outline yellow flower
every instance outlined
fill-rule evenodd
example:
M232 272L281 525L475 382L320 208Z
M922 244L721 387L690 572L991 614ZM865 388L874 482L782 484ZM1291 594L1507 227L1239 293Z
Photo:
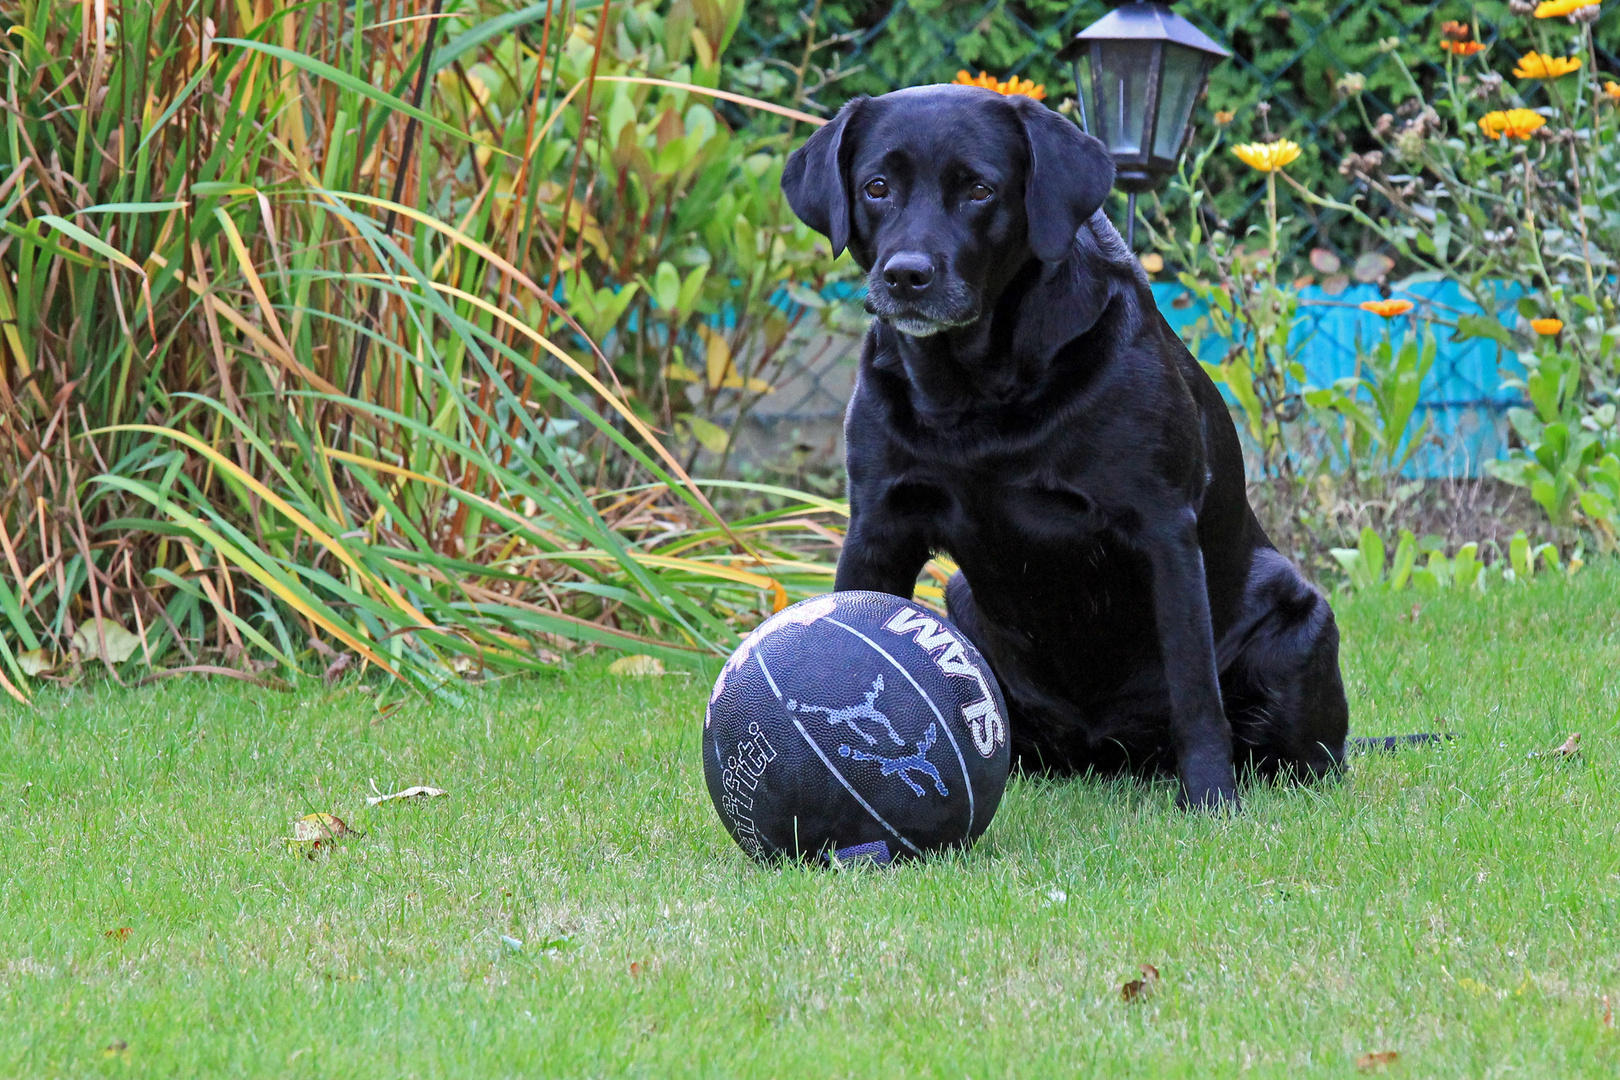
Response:
M1560 319L1552 317L1531 320L1530 325L1537 334L1543 336L1555 336L1563 329L1563 323Z
M1539 19L1554 18L1569 15L1581 9L1598 5L1601 0L1545 0L1538 4L1534 12L1534 17Z
M1521 57L1513 71L1515 77L1523 79L1550 79L1569 74L1579 69L1582 63L1579 58L1553 56L1532 50Z
M1489 138L1498 139L1505 136L1527 141L1535 131L1546 124L1545 118L1529 109L1514 109L1488 113L1478 121L1478 126Z
M1401 299L1386 299L1374 301L1365 301L1358 305L1361 309L1388 319L1398 316L1412 310L1415 305L1409 301Z
M1613 81L1606 81L1603 88L1604 92L1611 101L1620 102L1620 83Z
M1299 157L1301 152L1300 146L1292 140L1282 139L1267 143L1251 143L1234 146L1231 151L1252 168L1262 172L1271 172L1279 170Z
M977 86L1005 95L1021 94L1040 101L1047 96L1043 84L1035 84L1031 79L1021 79L1015 76L1005 81L998 81L987 73L982 71L976 78L972 76L965 70L959 70L954 80L954 84Z

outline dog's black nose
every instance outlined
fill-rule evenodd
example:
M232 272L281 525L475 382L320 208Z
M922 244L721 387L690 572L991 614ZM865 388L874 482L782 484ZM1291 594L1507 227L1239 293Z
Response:
M883 278L892 293L899 295L910 295L920 293L928 288L934 277L933 262L927 255L917 252L899 252L889 258L883 269Z

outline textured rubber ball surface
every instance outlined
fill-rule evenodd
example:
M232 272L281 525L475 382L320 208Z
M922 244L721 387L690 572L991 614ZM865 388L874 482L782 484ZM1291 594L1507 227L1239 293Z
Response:
M882 863L970 842L987 828L1005 790L1009 760L1005 704L990 668L972 644L945 619L919 605L887 594L851 591L809 599L778 613L761 625L729 659L713 687L705 717L702 752L708 789L725 826L746 852L762 862L785 857L863 858Z

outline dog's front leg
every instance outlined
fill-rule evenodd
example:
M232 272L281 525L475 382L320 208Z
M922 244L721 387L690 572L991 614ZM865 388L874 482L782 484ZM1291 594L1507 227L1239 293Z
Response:
M865 590L887 593L907 599L912 598L917 577L930 556L927 542L913 521L904 516L862 506L863 500L853 497L851 520L837 565L835 591Z
M1185 808L1238 809L1231 728L1221 699L1201 547L1198 543L1196 514L1189 508L1180 512L1150 544L1149 556L1153 575L1152 590L1160 648L1167 681L1171 708L1171 739L1181 790L1177 803Z

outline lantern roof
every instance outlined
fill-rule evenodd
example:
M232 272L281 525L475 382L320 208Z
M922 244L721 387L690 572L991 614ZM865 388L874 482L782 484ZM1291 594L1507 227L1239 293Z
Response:
M1056 56L1061 60L1072 60L1093 40L1128 40L1163 41L1176 44L1220 58L1229 57L1231 53L1206 35L1193 24L1170 10L1167 3L1134 1L1123 4L1078 33Z

